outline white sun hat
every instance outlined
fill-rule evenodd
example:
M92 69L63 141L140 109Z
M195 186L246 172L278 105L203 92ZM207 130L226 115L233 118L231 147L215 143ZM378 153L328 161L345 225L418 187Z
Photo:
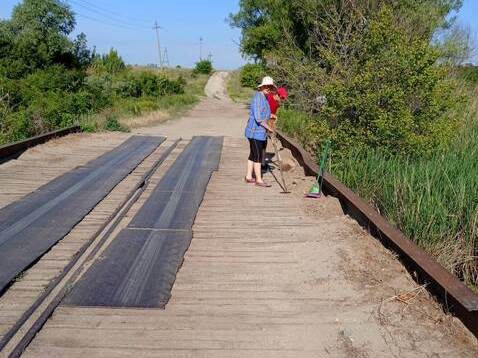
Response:
M273 77L268 76L266 76L262 79L262 83L257 87L260 88L264 86L271 86L276 87L272 78Z

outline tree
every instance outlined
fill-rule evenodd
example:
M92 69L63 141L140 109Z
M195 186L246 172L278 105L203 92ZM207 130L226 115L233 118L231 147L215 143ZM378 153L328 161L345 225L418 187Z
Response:
M194 67L193 73L198 74L204 74L208 75L212 73L213 69L213 66L212 61L208 60L201 60L195 64L195 69Z
M97 55L93 61L93 67L96 73L107 73L113 75L118 73L124 70L126 66L122 58L115 49L111 48L108 54L101 55Z
M231 17L231 24L242 29L242 52L266 64L269 72L279 84L288 86L291 93L291 105L314 118L321 130L321 136L333 139L336 150L346 151L353 147L381 147L393 152L409 152L420 153L448 143L457 125L446 113L460 101L453 94L453 88L448 79L448 67L440 65L443 53L441 45L433 40L438 30L448 28L452 22L448 14L461 6L461 0L376 0L362 1L340 0L299 0L295 1L277 0L242 0L239 12ZM268 36L263 33L264 29L272 29ZM266 37L272 35L272 41Z
M241 0L238 13L229 15L230 25L242 30L241 48L243 55L262 61L266 53L276 48L278 44L286 33L290 34L301 49L306 50L309 45L308 28L321 23L317 20L329 15L341 14L345 18L337 20L344 25L348 16L347 10L359 13L364 23L384 5L389 6L402 23L403 30L413 31L415 36L420 35L430 38L439 27L446 27L453 23L454 18L449 16L452 11L456 11L461 7L463 0L369 0L361 1L339 0L299 0L295 1L283 0ZM306 14L318 14L318 19Z
M9 21L3 21L0 27L0 40L3 45L1 66L8 67L7 75L12 78L17 78L40 68L45 68L53 64L63 64L68 67L75 61L74 44L67 36L73 31L75 23L74 16L68 5L58 0L25 0L20 4L16 6Z
M84 33L80 33L77 37L74 42L74 57L76 61L76 65L80 67L85 68L90 65L93 59L93 55L92 51L88 48L87 43L86 35Z

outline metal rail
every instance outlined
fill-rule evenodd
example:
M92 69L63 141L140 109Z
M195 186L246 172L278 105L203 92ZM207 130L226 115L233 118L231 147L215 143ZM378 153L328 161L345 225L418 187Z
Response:
M323 175L324 193L338 198L345 213L353 217L386 247L396 252L401 260L417 282L421 284L427 283L427 289L433 293L443 305L446 310L456 315L474 335L478 338L478 296L456 277L450 273L423 250L406 237L403 233L390 223L365 201L329 173ZM284 147L290 150L295 158L304 169L306 175L318 175L319 167L309 154L295 141L278 130L277 135Z
M46 142L54 138L65 136L72 133L78 132L81 130L80 126L72 126L66 128L54 131L9 144L0 146L0 164L9 160L16 158L29 148Z

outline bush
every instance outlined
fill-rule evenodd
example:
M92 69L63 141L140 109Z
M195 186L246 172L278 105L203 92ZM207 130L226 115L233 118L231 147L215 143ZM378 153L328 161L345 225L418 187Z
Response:
M84 89L91 95L91 107L96 110L100 110L112 104L112 97L114 93L112 86L112 77L108 74L104 74L100 75L92 75L87 77L85 81L85 85Z
M247 64L242 67L240 74L240 81L242 86L245 87L256 89L259 84L260 84L263 77L266 76L266 70L263 65L255 64Z
M198 62L197 62L193 71L194 74L204 74L209 75L212 73L213 69L212 61L208 60L202 60Z
M185 80L181 77L176 80L171 80L161 75L159 75L153 72L145 71L139 72L130 72L116 84L116 88L115 89L117 94L124 98L131 97L151 96L156 97L167 95L184 93Z
M279 115L280 120L278 122L279 128L285 132L297 138L301 144L309 153L316 154L321 145L322 141L326 138L330 137L330 130L326 122L322 121L318 118L311 117L305 113L289 109L281 108Z
M291 89L294 105L327 125L335 150L344 153L356 148L381 148L392 153L429 154L437 148L444 148L450 143L458 126L458 121L448 115L449 111L463 103L452 82L448 80L448 68L439 64L440 54L437 49L429 46L429 38L416 38L411 41L409 35L403 32L394 19L391 11L385 6L355 38L349 45L357 48L356 55L344 58L340 52L334 52L328 48L318 48L317 58L306 58L296 49L290 47L271 54L272 72L275 79L286 84Z
M113 131L128 132L128 129L122 126L119 122L117 118L117 117L112 114L111 114L107 116L106 121L104 127L105 130L109 131Z
M124 114L137 114L159 108L161 99L166 98L165 102L174 108L174 100L168 97L178 97L176 103L188 100L188 95L184 95L186 82L183 78L169 79L165 75L149 71L138 71L127 66L116 50L112 49L105 55L94 55L88 48L85 34L79 34L75 40L71 41L69 36L74 29L75 21L74 14L68 5L59 0L25 1L15 7L9 20L0 20L0 143L22 139L79 122L83 129L90 131L105 129L110 130L124 130L116 118ZM202 72L205 66L199 66Z
M475 89L468 94L471 99L469 105L449 114L464 121L463 125L448 148L436 150L428 156L416 156L397 154L378 148L357 147L345 153L332 152L332 173L349 187L372 204L381 213L400 228L407 236L431 254L448 269L473 287L478 288L478 262L475 257L478 247L478 232L476 224L478 217L478 206L476 202L478 195L478 163L475 159L478 155L478 102ZM282 130L294 137L312 154L317 153L321 140L331 136L328 126L318 118L289 109L280 109L278 124Z
M458 72L460 77L469 82L473 84L478 84L478 66L470 65L466 65L464 66L458 67Z
M126 66L123 60L116 50L111 49L109 53L101 56L96 56L93 61L92 68L95 73L107 73L113 75L117 74L125 70Z

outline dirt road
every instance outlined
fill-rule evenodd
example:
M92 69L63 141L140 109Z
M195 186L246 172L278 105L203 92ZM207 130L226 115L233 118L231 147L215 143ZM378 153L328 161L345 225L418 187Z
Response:
M153 127L135 129L134 133L156 135L165 135L169 137L177 137L190 138L195 135L218 135L230 137L241 137L247 117L247 107L236 104L229 99L224 84L228 76L227 72L218 72L212 76L205 89L207 96L191 111L184 117L166 122Z
M76 307L60 305L30 345L24 356L32 357L281 357L477 357L477 343L456 320L444 314L422 287L417 286L391 252L386 250L353 220L343 214L337 201L331 197L313 201L303 200L303 193L311 186L311 178L306 178L298 167L286 175L293 192L284 196L276 183L268 190L243 183L245 159L248 153L247 144L242 134L248 110L224 97L226 73L218 73L213 76L206 90L209 96L185 117L150 128L139 129L138 133L167 135L170 141L178 137L190 138L195 135L224 135L225 139L219 170L213 174L193 227L193 238L173 287L172 298L165 309L113 309L106 307ZM121 225L125 226L145 200L141 199L138 205L133 206ZM177 156L183 148L178 148L171 156Z

